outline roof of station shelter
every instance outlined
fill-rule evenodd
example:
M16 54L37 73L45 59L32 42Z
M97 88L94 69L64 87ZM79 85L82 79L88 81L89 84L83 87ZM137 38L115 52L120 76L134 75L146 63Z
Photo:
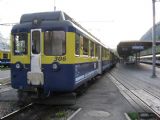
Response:
M149 48L152 47L152 42L150 41L145 41L133 40L131 41L126 41L120 42L117 46L117 51L120 57L127 57L134 54ZM160 45L160 42L156 42L156 45Z

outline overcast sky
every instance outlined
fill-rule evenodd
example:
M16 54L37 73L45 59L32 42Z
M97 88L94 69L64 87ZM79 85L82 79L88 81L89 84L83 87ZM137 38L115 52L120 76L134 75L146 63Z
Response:
M56 0L56 9L59 10L65 11L66 13L77 21L88 30L97 37L105 44L111 48L116 48L116 46L120 41L125 40L139 40L144 33L152 26L152 0ZM0 0L0 23L15 23L19 22L20 18L21 15L25 13L41 12L52 11L54 10L54 0ZM10 31L10 27L6 27L0 26L0 31L3 35L5 38L9 38ZM158 22L160 19L160 13L158 13L160 6L160 2L158 3L157 1L156 6L157 16L156 18Z

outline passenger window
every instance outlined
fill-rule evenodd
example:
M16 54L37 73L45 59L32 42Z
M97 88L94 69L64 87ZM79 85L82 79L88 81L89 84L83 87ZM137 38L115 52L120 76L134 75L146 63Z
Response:
M96 57L100 58L100 47L97 43L96 45L95 50Z
M90 43L90 54L92 58L94 55L94 44L91 40Z
M84 37L83 40L83 55L88 55L89 47L89 40L88 39Z
M44 37L44 53L45 55L54 56L58 56L65 55L66 51L66 45L65 36L65 32L63 31L46 31Z
M75 41L75 53L76 55L80 55L80 35L76 34Z
M6 53L4 53L3 56L4 59L7 59L8 58L8 54Z
M102 55L103 59L104 57L105 52L103 46L102 48Z
M107 58L107 57L108 52L106 48L105 50L105 58Z

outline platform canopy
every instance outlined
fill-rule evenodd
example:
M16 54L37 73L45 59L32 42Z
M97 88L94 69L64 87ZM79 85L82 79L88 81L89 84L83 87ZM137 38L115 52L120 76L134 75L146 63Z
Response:
M117 46L117 51L120 57L127 57L139 52L149 48L152 47L152 42L148 41L142 41L134 40L132 41L126 41L120 42ZM160 45L160 42L156 42L156 45Z

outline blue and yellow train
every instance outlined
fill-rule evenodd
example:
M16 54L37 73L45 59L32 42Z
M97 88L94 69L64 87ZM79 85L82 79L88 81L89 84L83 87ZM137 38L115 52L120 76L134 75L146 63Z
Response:
M41 91L41 94L58 93L65 93L72 92L80 86L82 85L107 69L108 69L116 64L117 57L115 55L110 49L105 47L100 41L81 26L65 13L61 11L56 11L54 12L47 12L41 13L25 14L21 16L20 24L13 26L11 33L11 83L13 88L24 91Z
M1 68L5 67L9 67L10 65L10 59L11 55L10 57L10 51L6 50L0 50L0 66Z

